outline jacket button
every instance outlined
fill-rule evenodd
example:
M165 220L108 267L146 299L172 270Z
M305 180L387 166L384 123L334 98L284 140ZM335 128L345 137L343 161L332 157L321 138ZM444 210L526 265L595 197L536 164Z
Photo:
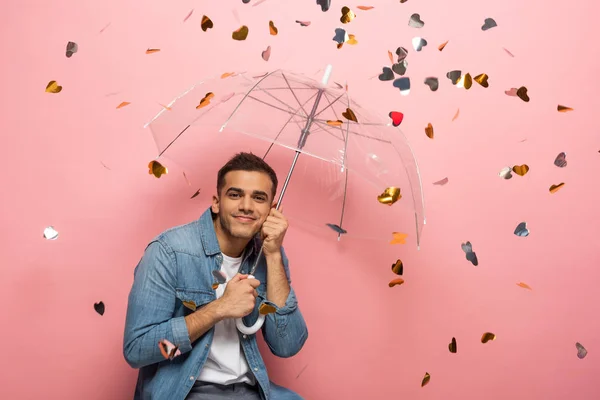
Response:
M246 339L247 337L246 333L245 335L244 333L243 338Z
M194 376L190 376L190 380L194 380Z
M258 368L256 367L255 366L254 371L258 371Z

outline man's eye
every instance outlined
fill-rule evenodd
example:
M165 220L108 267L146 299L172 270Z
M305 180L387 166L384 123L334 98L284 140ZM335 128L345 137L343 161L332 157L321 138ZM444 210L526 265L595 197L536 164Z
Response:
M237 193L230 193L230 196L233 197L239 196L239 194Z
M258 200L261 201L266 201L266 198L265 198L261 196L255 198Z

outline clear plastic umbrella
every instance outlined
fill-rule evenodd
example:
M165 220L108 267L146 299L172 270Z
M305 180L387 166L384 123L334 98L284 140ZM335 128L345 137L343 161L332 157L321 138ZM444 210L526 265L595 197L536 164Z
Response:
M329 65L320 82L299 74L280 70L261 75L246 73L225 74L197 83L164 107L146 126L150 128L159 152L157 161L167 164L172 161L183 167L190 180L202 187L216 187L216 168L205 159L220 154L231 156L231 150L261 152L263 157L277 171L280 182L284 171L285 179L279 186L278 210L286 192L291 204L284 209L291 225L322 230L338 240L345 236L396 243L411 242L419 248L422 230L425 223L424 204L419 168L407 139L388 117L378 118L351 99L345 86L328 82L331 69ZM245 333L255 333L265 320L262 314L252 328L245 327L241 319L237 321L238 329ZM261 253L249 274L255 273Z

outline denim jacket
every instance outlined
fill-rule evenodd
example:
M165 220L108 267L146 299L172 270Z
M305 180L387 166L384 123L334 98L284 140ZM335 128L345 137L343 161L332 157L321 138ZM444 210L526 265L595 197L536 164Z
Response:
M133 400L185 400L208 356L214 333L214 327L192 344L190 340L184 317L193 312L188 306L193 302L198 309L217 298L212 286L215 281L212 271L219 270L223 259L213 225L212 213L209 207L196 221L167 230L152 240L145 249L144 254L134 271L134 280L128 299L123 348L124 357L130 366L140 370ZM258 295L254 311L243 319L247 326L253 325L258 317L258 308L263 303L274 306L276 311L266 317L262 330L263 336L271 352L278 357L291 357L300 351L308 336L307 327L298 306L294 291L290 283L290 292L285 304L282 308L266 300L266 263L263 255L254 275L261 283L257 289ZM250 369L256 378L263 399L270 400L270 386L266 368L257 345L256 335L244 335L238 332L243 350ZM242 263L241 273L249 273L261 245L260 239L256 237L248 243ZM180 347L181 355L170 361L162 357L158 344L163 338ZM289 283L290 277L288 260L282 247L282 258Z

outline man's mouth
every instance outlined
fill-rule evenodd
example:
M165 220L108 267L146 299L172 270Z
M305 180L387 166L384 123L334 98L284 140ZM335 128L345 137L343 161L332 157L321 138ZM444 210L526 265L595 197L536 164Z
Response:
M240 221L243 222L250 222L254 221L254 218L242 216L236 216L235 218Z

